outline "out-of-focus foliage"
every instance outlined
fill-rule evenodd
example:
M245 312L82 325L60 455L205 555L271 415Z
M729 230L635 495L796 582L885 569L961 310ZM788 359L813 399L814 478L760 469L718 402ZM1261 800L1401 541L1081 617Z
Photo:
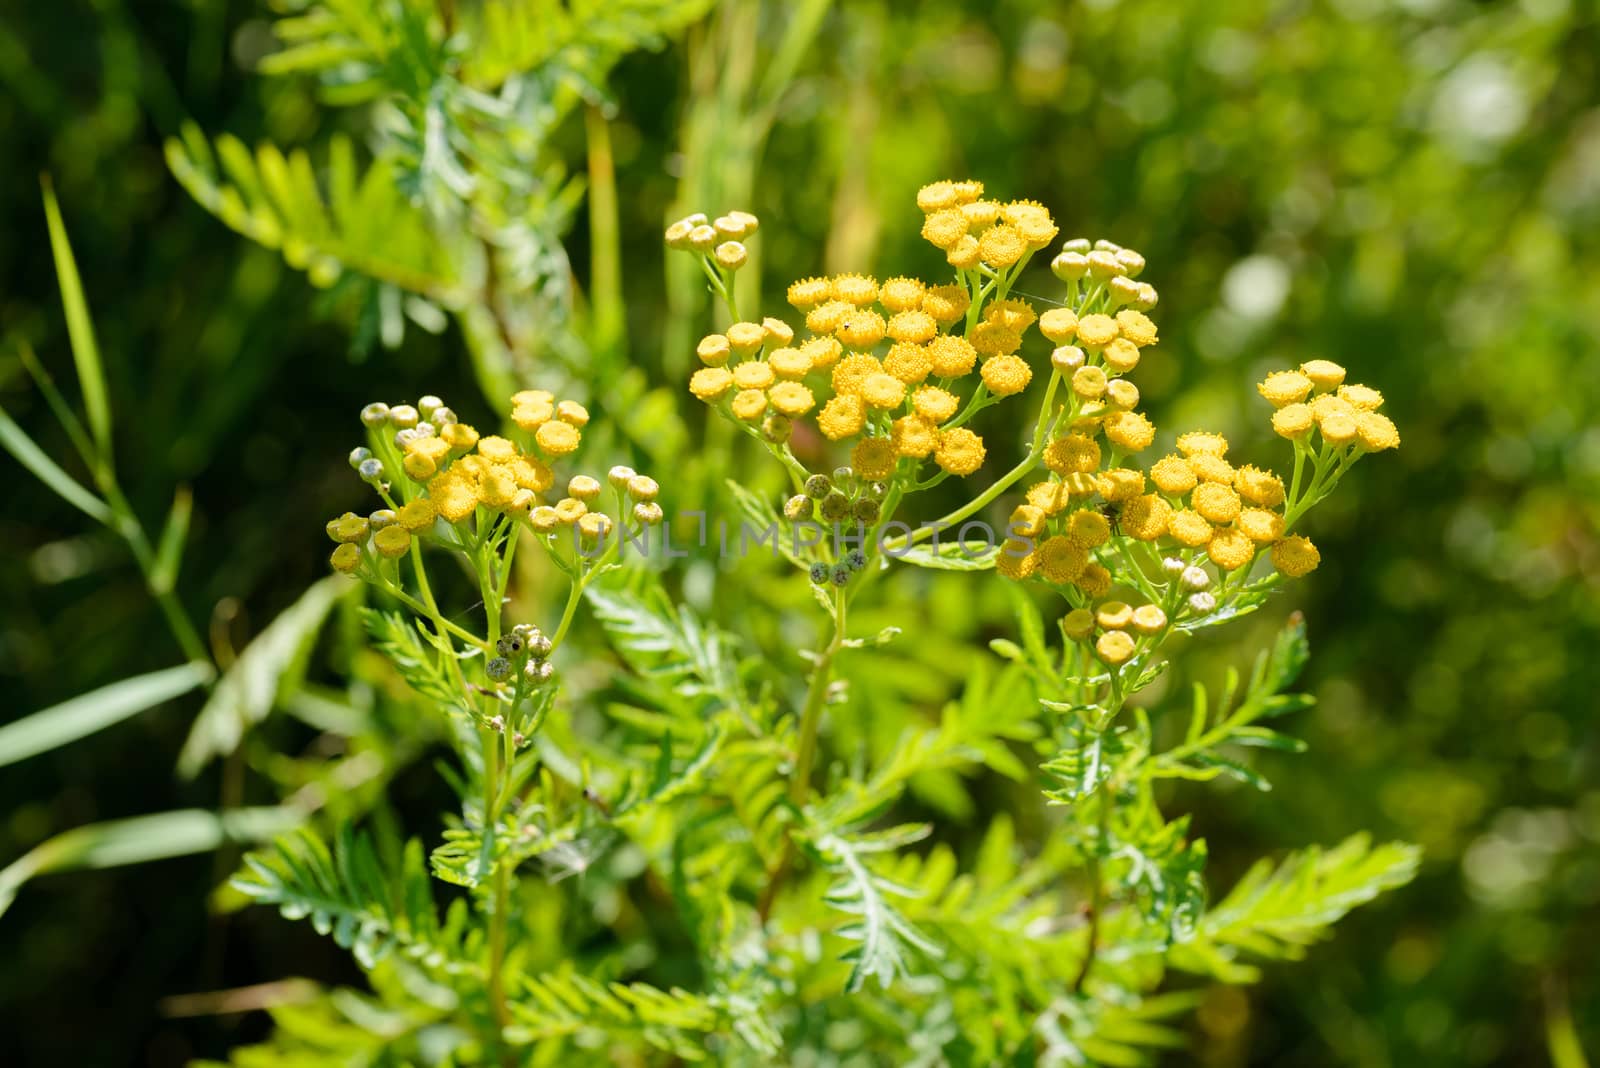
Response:
M262 175L261 144L280 145L291 184L303 149L319 182L379 165L412 168L415 202L373 238L413 248L471 200L453 167L425 167L430 120L449 130L508 69L554 58L572 73L525 157L477 160L468 137L446 142L551 210L519 278L539 297L512 301L512 352L567 363L610 321L583 375L644 457L673 457L702 495L724 474L682 448L703 433L669 414L704 300L693 280L675 276L668 306L656 301L660 223L687 205L748 208L785 226L760 252L767 284L864 261L929 266L901 206L930 174L967 174L1053 205L1066 231L1100 231L1162 263L1163 358L1142 369L1141 387L1157 421L1210 424L1248 447L1261 422L1214 383L1321 354L1382 385L1407 442L1321 517L1325 567L1295 591L1319 653L1303 681L1320 699L1299 724L1312 752L1263 762L1285 789L1181 792L1219 871L1240 874L1258 854L1335 840L1356 825L1425 845L1420 880L1254 989L1203 992L1192 1047L1204 1064L1530 1064L1600 1036L1600 986L1590 957L1600 876L1593 649L1600 647L1600 443L1591 414L1600 408L1600 26L1581 0L1165 4L736 4L692 25L672 50L565 60L562 23L481 60L484 71L437 100L401 94L391 140L371 145L362 78L343 78L342 98L305 72L259 77L279 11L204 1L161 9L102 0L93 12L35 4L0 24L0 136L22 179L5 186L0 404L75 477L85 477L15 355L24 338L58 381L73 368L33 171L52 173L99 335L119 478L134 511L158 532L179 483L193 488L193 519L176 588L221 668L324 570L308 530L355 500L341 457L352 412L384 391L470 396L480 381L526 369L497 349L494 328L433 293L419 304L324 241L310 247L342 264L335 288L319 293L285 240L260 250L199 208L166 169L167 138L202 177L208 160L188 127L236 137ZM232 855L30 884L0 922L1 998L23 1059L174 1062L261 1035L259 1017L209 1014L271 999L307 1033L351 1024L293 1001L299 986L151 1005L151 1000L294 974L349 981L337 957L261 913L199 920ZM184 785L172 773L202 701L182 698L6 771L0 862L78 825L160 811L283 802L409 828L443 800L404 684L355 643L356 613L341 603L308 676L230 757ZM122 542L13 467L4 514L0 662L15 718L181 659ZM972 601L958 575L875 606L863 626L930 612L959 639L1006 632L1011 606L999 595ZM723 573L716 586L752 643L771 652L806 642L779 622L794 586ZM937 709L976 665L957 643L931 639L878 686ZM566 256L582 278L604 278L605 213L569 175L614 169L613 226L625 265L601 315L600 293L571 292ZM924 805L983 836L972 804L931 777L912 785ZM1263 617L1258 630L1204 639L1213 677L1277 624ZM304 35L354 72L365 60L302 11ZM878 754L894 743L870 719L834 728ZM482 281L481 247L425 261ZM707 609L713 574L703 563L683 583L690 602ZM267 191L262 227L295 210ZM505 220L485 219L474 237L505 238ZM199 849L227 835L186 823ZM444 334L399 329L406 315Z

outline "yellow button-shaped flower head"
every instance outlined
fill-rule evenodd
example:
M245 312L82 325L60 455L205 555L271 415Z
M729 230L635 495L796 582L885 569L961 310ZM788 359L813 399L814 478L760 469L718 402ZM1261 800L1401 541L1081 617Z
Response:
M1023 391L1031 380L1032 372L1028 364L1017 355L1003 354L992 357L984 363L981 373L982 378L989 391L999 397L1011 396Z
M377 550L386 558L395 558L404 554L409 550L411 543L411 534L406 528L398 524L394 524L377 531L373 538L373 543Z
M558 457L568 455L575 451L581 443L581 431L569 422L552 421L539 428L535 436L536 443L549 455Z
M1320 561L1320 554L1312 542L1303 536L1294 535L1284 539L1274 545L1271 553L1274 566L1285 575L1291 577L1300 577L1316 569Z
M941 433L935 453L935 462L945 471L960 476L966 476L975 472L981 467L986 455L986 451L982 438L965 427L959 427Z

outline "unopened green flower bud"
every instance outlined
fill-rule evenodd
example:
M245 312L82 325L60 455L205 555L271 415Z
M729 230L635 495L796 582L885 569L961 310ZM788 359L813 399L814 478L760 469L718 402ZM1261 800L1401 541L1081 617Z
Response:
M1099 279L1107 279L1121 275L1124 270L1112 252L1097 249L1091 252L1085 257L1090 275Z
M363 407L360 414L360 418L363 424L370 428L377 428L388 422L390 418L390 409L388 405L382 402L372 402Z
M385 469L383 463L375 457L364 460L357 469L359 475L363 481L376 485L385 478Z
M1116 252L1115 256L1129 278L1137 278L1142 272L1146 265L1145 258L1135 250L1125 248Z
M631 479L635 478L637 473L630 467L623 465L615 465L608 472L608 480L611 485L619 489L625 488Z
M689 247L699 253L709 253L715 248L718 241L718 236L714 228L708 225L699 225L692 229L687 239Z
M1081 254L1086 254L1094 247L1089 239L1081 237L1067 240L1063 244L1063 251Z
M723 267L730 270L736 270L744 265L748 260L748 250L743 244L737 241L727 241L717 246L715 250L715 257L718 263Z
M866 557L863 551L859 549L852 549L846 553L842 561L844 565L853 571L858 571L866 566Z
M652 526L659 525L664 519L664 511L659 503L652 501L636 503L632 511L635 520L646 526Z
M831 480L824 474L814 474L807 478L803 487L803 491L806 496L814 500L819 500L827 496L833 489Z
M432 395L425 395L418 400L416 407L421 419L432 421L435 412L444 406L443 402L439 397Z
M504 657L498 656L488 661L485 667L485 673L490 680L497 682L503 682L510 678L512 669L510 661Z
M536 631L527 641L527 649L530 656L538 660L543 660L549 657L553 649L552 639L542 633Z
M843 563L836 565L832 568L831 579L833 584L837 587L843 587L847 585L852 574L851 569Z
M373 511L368 517L371 528L375 531L380 530L394 523L397 518L396 514L393 510L385 508Z
M783 510L785 518L796 522L812 518L814 510L814 501L803 494L798 494L787 499Z
M351 450L348 461L352 469L359 469L360 465L366 460L372 457L371 450L363 446L359 446Z
M1107 286L1107 290L1115 305L1128 305L1137 301L1140 290L1140 284L1125 276L1119 276L1111 279Z
M1059 279L1063 281L1074 281L1082 278L1087 273L1088 265L1083 254L1075 251L1065 251L1056 256L1051 263L1051 271Z
M685 249L689 247L689 237L696 224L685 218L674 222L665 229L664 238L667 247L675 249Z
M863 523L871 524L877 521L881 513L880 503L868 497L863 497L856 500L851 508L853 517Z
M817 562L810 565L809 574L810 581L814 584L821 585L829 581L831 574L831 566L824 562Z
M850 499L843 493L835 490L822 500L820 507L820 513L823 519L833 522L846 518L850 512Z
M421 418L417 409L409 405L397 405L390 409L390 421L398 428L408 428L415 427Z
M787 417L777 413L769 413L763 421L763 433L767 440L776 444L782 444L788 442L792 435L792 421Z

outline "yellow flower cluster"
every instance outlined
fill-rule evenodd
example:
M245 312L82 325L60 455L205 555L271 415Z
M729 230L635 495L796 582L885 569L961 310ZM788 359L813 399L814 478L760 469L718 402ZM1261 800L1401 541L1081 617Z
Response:
M677 220L667 227L663 238L670 248L698 253L706 257L724 271L733 272L746 264L749 253L744 241L759 229L759 221L755 215L742 211L733 211L711 220L703 213L694 213Z
M1296 370L1272 372L1258 386L1258 392L1275 407L1271 425L1277 434L1301 445L1309 443L1314 434L1336 449L1361 453L1382 451L1398 447L1401 439L1393 422L1377 411L1384 399L1379 391L1360 384L1345 384L1346 369L1328 360L1311 360Z
M545 503L557 481L551 463L578 450L590 414L582 405L541 390L525 390L511 397L511 420L525 438L522 443L500 435L482 435L434 397L423 398L416 406L371 404L362 413L372 448L357 448L349 458L364 480L375 486L388 505L364 518L348 513L328 523L328 535L339 544L330 561L336 570L356 573L370 558L369 552L389 559L406 554L414 537L436 536L457 546L471 533L452 531L473 521L512 519L544 534L574 523L587 539L605 538L614 520L595 507L603 486L593 476L577 475L568 480L564 497ZM633 519L648 525L662 520L655 481L625 468L612 469L611 483L633 500ZM389 481L389 472L397 467L406 477Z
M1069 612L1061 621L1062 632L1071 640L1086 642L1093 638L1093 648L1097 656L1108 665L1116 666L1130 659L1137 652L1140 638L1159 634L1168 624L1167 613L1157 604L1143 604L1136 607L1122 601L1106 600L1093 609L1081 608Z
M921 234L929 243L945 252L948 264L962 270L986 266L997 271L1012 268L1053 241L1059 231L1049 211L1035 201L1021 200L1004 203L983 199L983 183L972 181L941 181L922 187L916 200L925 217Z

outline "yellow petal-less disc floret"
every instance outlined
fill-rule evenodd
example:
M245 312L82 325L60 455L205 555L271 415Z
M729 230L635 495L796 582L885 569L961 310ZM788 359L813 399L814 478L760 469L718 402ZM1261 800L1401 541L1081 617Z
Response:
M1068 521L1067 536L1074 543L1085 549L1092 549L1106 543L1110 536L1110 525L1106 517L1096 510L1084 509L1073 513Z
M1027 301L1015 297L1004 300L991 302L983 308L983 321L991 323L995 323L1020 333L1024 331L1038 319L1037 313Z
M1127 451L1136 452L1148 447L1155 441L1155 427L1143 413L1123 411L1113 413L1105 418L1103 429L1107 439Z
M1124 631L1110 631L1103 634L1097 639L1095 649L1101 660L1111 665L1118 665L1128 660L1135 653L1136 644L1134 639Z
M589 512L587 506L583 501L569 497L558 501L554 508L558 521L565 526L575 523Z
M932 370L932 358L921 344L898 343L892 347L883 360L883 366L885 371L908 385L920 384Z
M1169 454L1158 461L1151 467L1150 477L1160 491L1170 496L1177 496L1187 493L1195 487L1198 479L1193 467L1187 459L1175 454Z
M1320 554L1313 543L1303 536L1296 535L1285 538L1274 545L1271 552L1272 561L1277 570L1290 577L1300 577L1316 569L1320 561Z
M731 354L729 339L724 334L712 334L703 338L697 345L696 354L702 363L711 366L719 366L725 363Z
M1097 366L1083 366L1075 370L1070 381L1072 390L1076 395L1087 400L1094 400L1104 395L1107 387L1107 378L1103 369Z
M876 358L869 354L853 353L839 361L832 371L831 384L834 393L838 395L858 395L869 376L883 372L883 367Z
M892 375L880 371L867 376L861 386L860 395L870 408L878 410L887 410L899 407L904 402L906 384Z
M761 387L751 387L740 390L734 397L729 408L735 417L746 422L755 422L765 414L768 402L765 390Z
M373 536L373 545L385 558L395 558L405 554L411 547L411 534L404 526L393 524L377 531Z
M1197 453L1189 457L1189 462L1196 475L1202 482L1232 484L1236 476L1234 467L1219 455L1212 453Z
M787 300L794 308L805 311L831 298L832 288L828 279L812 277L795 281L787 289Z
M1101 598L1110 592L1110 573L1103 564L1090 563L1083 566L1083 571L1078 573L1078 578L1071 581L1073 585L1094 598Z
M1078 319L1074 311L1068 308L1053 308L1045 312L1039 319L1039 331L1049 340L1058 345L1067 344L1077 335Z
M1061 584L1072 583L1080 577L1089 562L1088 551L1064 535L1055 535L1045 540L1038 549L1040 570L1048 581Z
M1259 508L1246 508L1241 511L1237 521L1238 529L1253 542L1260 544L1272 544L1282 537L1284 525L1283 517L1275 512Z
M1063 632L1068 638L1077 641L1081 640L1092 634L1095 628L1094 614L1086 609L1079 608L1073 610L1063 617L1060 625Z
M942 377L959 377L970 373L976 363L977 351L967 339L959 336L946 334L935 338L928 346L928 353L932 362L933 374Z
M997 269L1011 266L1023 258L1029 250L1029 245L1022 231L1012 224L1001 223L986 229L979 239L978 254L983 263Z
M975 200L960 206L972 229L981 229L992 225L1000 219L1001 205L993 200Z
M702 367L691 376L689 386L691 393L702 401L710 402L719 398L733 386L733 374L723 367Z
M887 325L881 314L871 310L857 310L845 316L834 334L841 343L850 348L864 349L869 348L883 339L886 333Z
M342 543L335 548L330 557L330 564L337 571L348 574L356 570L360 566L361 558L359 547L352 543Z
M1055 481L1042 481L1029 487L1026 493L1026 499L1029 504L1042 510L1048 515L1054 516L1068 508L1071 502L1071 491L1063 483Z
M766 330L761 324L749 322L738 322L729 327L726 334L733 354L742 358L752 355L760 350L766 342L767 336Z
M1334 410L1322 415L1317 418L1318 429L1325 440L1336 445L1348 444L1356 439L1358 432L1358 423L1353 413Z
M1013 354L1003 354L992 357L984 363L981 372L982 379L990 392L1000 397L1012 396L1023 391L1031 381L1032 371L1027 362Z
M1082 317L1078 322L1076 334L1078 343L1086 349L1098 350L1107 345L1119 335L1118 321L1107 315L1095 313Z
M1002 544L995 558L995 570L1000 576L1016 581L1025 581L1037 571L1039 560L1038 551L1030 546L1027 542L1016 539L1006 539Z
M893 421L890 439L898 455L920 459L927 457L936 449L938 441L938 432L934 422L920 415L912 414Z
M771 385L776 377L771 366L764 361L755 360L742 363L735 367L732 373L734 385L741 390L764 389Z
M1361 447L1366 451L1375 452L1399 447L1400 437L1394 423L1385 416L1373 411L1360 411L1356 417L1357 434Z
M832 334L846 318L855 311L855 306L846 302L830 299L810 309L807 313L805 322L808 329L818 335Z
M1237 469L1234 479L1234 487L1243 499L1264 508L1275 508L1282 504L1285 498L1285 489L1281 478L1275 474L1250 465L1246 465Z
M1207 545L1207 556L1222 571L1234 571L1249 564L1254 558L1257 546L1246 534L1237 529L1228 528L1217 532Z
M794 330L785 322L779 319L771 317L765 317L761 324L766 336L766 341L770 344L778 346L788 346L794 341Z
M1239 514L1242 506L1239 496L1230 485L1217 482L1202 482L1191 493L1191 507L1207 520L1215 524L1224 525L1232 522Z
M1311 392L1314 386L1310 378L1299 371L1279 371L1269 374L1257 387L1258 393L1276 408L1281 408L1286 405L1303 401Z
M1014 353L1020 348L1022 341L1021 333L997 322L986 321L976 325L970 336L971 344L978 353L988 356Z
M512 460L518 453L517 445L503 437L492 435L481 438L478 444L478 455L491 463L498 463Z
M1044 530L1049 517L1042 509L1030 504L1021 504L1014 508L1008 523L1008 531L1012 536L1030 538L1039 536Z
M473 481L462 472L453 468L430 481L428 489L429 498L442 518L451 523L457 523L472 515L478 505L477 489Z
M812 359L800 349L789 347L780 347L769 353L766 363L777 377L784 379L801 379L812 369Z
M1136 369L1141 359L1140 349L1126 338L1117 337L1104 347L1102 355L1108 367L1117 373L1126 374Z
M1176 443L1178 450L1186 456L1191 457L1202 454L1208 454L1220 457L1225 455L1228 449L1228 442L1222 435L1204 431L1190 431L1179 436Z
M1302 439L1309 434L1315 422L1310 407L1305 404L1291 404L1274 412L1271 421L1274 432L1280 436L1292 440Z
M370 530L370 521L349 511L337 518L328 522L325 529L330 539L342 543L356 543L366 538Z
M949 253L968 235L969 225L967 218L959 209L952 208L933 212L925 218L920 235L931 244Z
M837 363L843 351L843 346L833 337L814 337L799 345L799 351L809 358L811 370L825 370Z
M1146 487L1146 475L1141 471L1129 468L1115 468L1099 474L1098 483L1100 495L1108 502L1119 503L1131 500L1144 494Z
M447 443L452 453L459 455L473 448L479 439L479 435L475 427L462 423L448 424L440 430L440 437ZM523 406L518 406L513 412L514 421L517 413L524 410Z
M418 498L403 505L397 513L397 521L409 531L416 531L431 527L435 520L437 513L434 503L429 498Z
M1384 399L1380 391L1360 384L1345 384L1338 387L1337 396L1358 411L1374 411L1382 405Z
M1044 452L1043 461L1048 469L1059 474L1067 474L1077 472L1093 472L1098 468L1101 460L1101 448L1093 438L1080 434L1067 434L1051 442Z
M916 413L936 424L942 423L953 417L959 408L959 398L948 391L935 386L922 386L913 393L912 402L913 408Z
M1154 494L1148 494L1133 499L1124 504L1119 512L1118 521L1119 530L1128 536L1140 541L1154 541L1167 533L1173 510L1166 500Z
M542 493L554 484L554 474L548 466L529 456L521 456L514 459L504 466L510 471L514 480L519 487L538 493Z
M941 325L950 325L965 315L970 305L970 296L965 288L953 285L942 285L929 288L922 297L921 309Z
M1208 544L1216 533L1211 524L1197 512L1189 509L1182 509L1172 513L1168 521L1168 533L1181 544L1191 547L1197 547Z
M817 421L819 429L829 440L838 440L859 433L865 424L866 406L860 397L850 394L841 394L830 399L818 414Z
M954 182L947 180L941 180L921 187L917 195L916 200L918 208L927 214L955 207L961 202Z
M815 396L809 388L798 382L786 381L778 383L769 389L768 398L773 408L784 415L792 418L801 416L812 409L815 403Z
M540 448L550 456L562 456L570 454L578 448L581 441L581 433L577 427L567 422L552 421L540 427L536 433L535 439Z
M834 299L859 307L864 307L875 302L878 297L878 286L875 280L869 277L857 274L837 275L832 281L832 290Z
M1302 363L1300 370L1319 389L1332 389L1343 383L1347 371L1340 365L1331 361L1318 359Z
M931 340L938 332L938 325L931 316L920 310L910 310L896 313L889 321L886 328L887 336L897 342L919 344Z
M1133 608L1124 602L1118 601L1105 601L1095 609L1096 623L1103 629L1124 629L1131 623L1133 615Z
M1145 604L1134 609L1130 622L1131 629L1139 633L1148 635L1157 633L1165 627L1167 622L1166 614L1159 606L1152 604Z
M1137 346L1146 347L1156 344L1158 340L1157 326L1143 312L1129 308L1118 312L1115 318L1121 335Z
M976 268L980 262L980 246L977 238L969 234L963 237L947 250L946 257L947 263L956 268L962 270Z
M925 283L917 279L902 276L886 280L880 288L879 301L888 310L896 313L920 309L926 290Z
M893 473L899 457L891 441L886 438L866 438L859 442L851 452L851 467L859 477L875 481L889 478Z
M941 469L958 476L966 476L975 472L981 467L986 455L986 450L982 439L966 427L959 427L941 433L935 452L935 461Z

